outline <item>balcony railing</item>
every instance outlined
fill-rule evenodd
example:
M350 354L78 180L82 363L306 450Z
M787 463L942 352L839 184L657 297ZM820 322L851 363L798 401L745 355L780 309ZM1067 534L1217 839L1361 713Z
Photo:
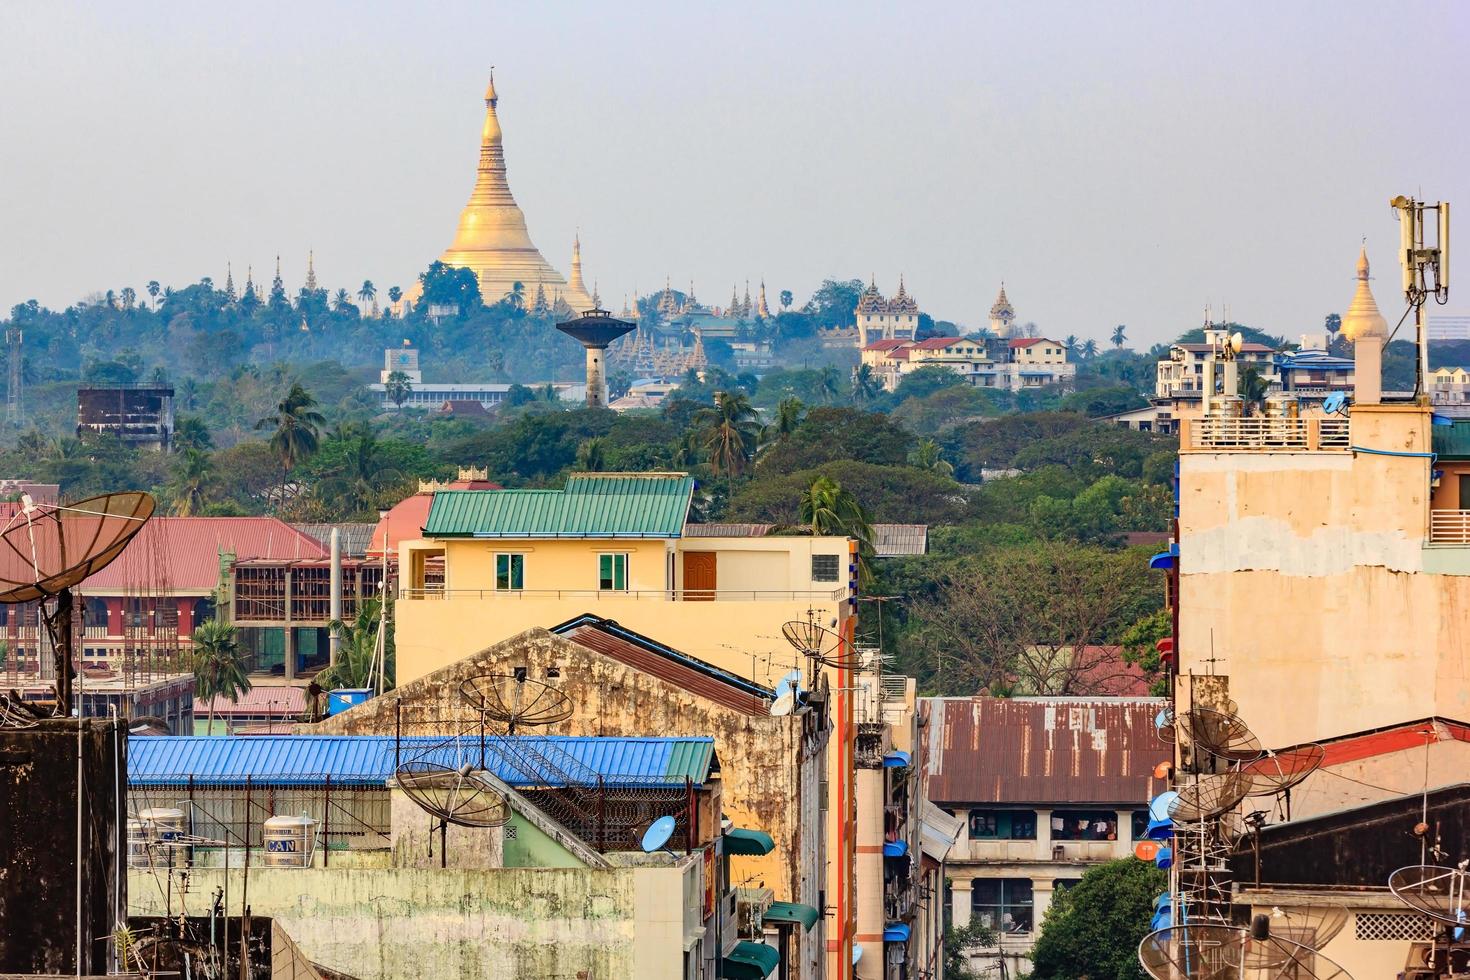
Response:
M404 588L398 593L401 600L559 600L563 599L625 601L721 601L725 602L780 601L842 601L848 597L847 589L819 590L560 590L528 590Z
M1314 451L1347 451L1350 446L1348 419L1315 417L1236 417L1212 416L1204 418L1181 419L1182 448L1199 450Z
M1470 510L1449 509L1445 510L1430 510L1430 542L1442 544L1470 545Z

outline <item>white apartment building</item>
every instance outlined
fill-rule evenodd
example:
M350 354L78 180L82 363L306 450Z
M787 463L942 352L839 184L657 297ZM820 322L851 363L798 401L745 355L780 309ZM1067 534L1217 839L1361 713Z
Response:
M979 338L942 337L914 342L891 338L876 341L861 348L861 359L880 379L887 390L895 390L903 375L923 367L943 367L960 375L972 386L1013 392L1055 384L1070 385L1076 374L1076 365L1069 361L1067 349L1061 342L1043 338L1026 338L1010 340L1002 347Z

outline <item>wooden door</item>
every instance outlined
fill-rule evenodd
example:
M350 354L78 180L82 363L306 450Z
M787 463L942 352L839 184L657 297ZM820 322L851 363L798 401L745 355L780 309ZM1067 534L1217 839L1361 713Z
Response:
M683 555L683 599L687 601L710 601L714 599L717 587L716 568L716 552L693 552L685 551Z

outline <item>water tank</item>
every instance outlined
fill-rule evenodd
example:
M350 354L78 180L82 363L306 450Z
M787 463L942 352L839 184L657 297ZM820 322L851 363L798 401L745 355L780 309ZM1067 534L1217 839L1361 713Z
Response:
M188 866L190 859L190 847L179 842L187 835L187 822L185 812L176 808L149 808L139 812L138 819L142 824L143 836L147 843L147 850L151 865L157 867L177 867Z
M127 822L127 865L131 868L148 868L151 863L148 849L149 837L147 829L142 820L129 818Z
M315 820L303 814L296 816L272 816L263 823L263 834L265 850L264 864L273 867L310 867L315 841Z
M368 688L342 688L329 692L327 712L328 716L334 716L351 708L364 703L372 697L372 690Z

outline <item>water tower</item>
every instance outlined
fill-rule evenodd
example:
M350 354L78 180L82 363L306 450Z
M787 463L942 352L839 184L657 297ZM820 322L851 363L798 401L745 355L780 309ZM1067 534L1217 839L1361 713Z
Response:
M607 408L607 399L603 363L605 350L613 341L635 329L634 324L614 318L607 310L592 309L570 321L556 324L556 328L579 342L586 349L586 400L588 408Z

